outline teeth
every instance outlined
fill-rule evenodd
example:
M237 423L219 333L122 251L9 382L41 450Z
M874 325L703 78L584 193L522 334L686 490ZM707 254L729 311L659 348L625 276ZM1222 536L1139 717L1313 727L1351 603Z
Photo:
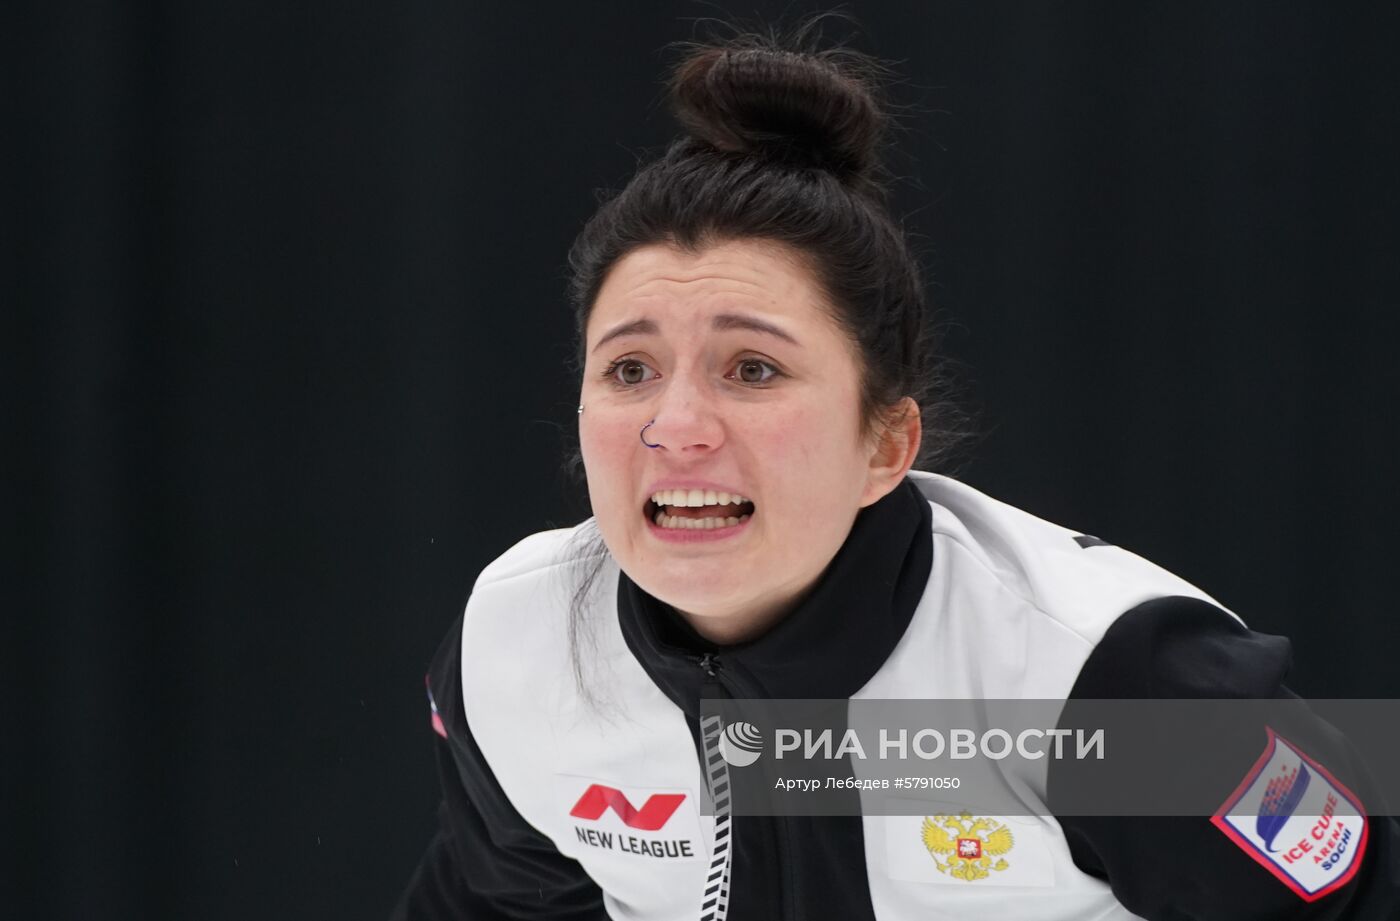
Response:
M658 512L655 518L656 525L663 528L672 529L708 530L723 527L733 527L749 519L749 515L722 518L714 517L693 519L680 516L667 516L662 512Z
M651 496L651 501L659 507L698 507L735 504L740 505L750 502L748 498L735 494L697 489L673 489L659 491Z

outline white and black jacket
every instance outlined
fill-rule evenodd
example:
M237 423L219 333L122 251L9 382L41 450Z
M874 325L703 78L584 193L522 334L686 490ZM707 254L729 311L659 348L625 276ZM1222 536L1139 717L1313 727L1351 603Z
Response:
M671 609L645 594L606 557L580 560L576 529L536 533L482 571L464 614L435 657L428 679L443 790L439 829L394 914L400 919L612 919L620 921L690 921L694 919L1041 919L1400 919L1400 854L1395 820L1373 815L1347 875L1321 897L1307 897L1206 818L1017 818L1016 846L1022 874L951 885L938 875L906 816L738 817L721 822L700 813L703 749L698 721L700 697L853 699L1272 697L1282 695L1291 652L1286 640L1252 632L1200 590L1131 553L1037 519L946 477L911 471L907 482L860 514L850 536L813 592L792 615L755 642L723 649L706 644ZM569 608L582 569L603 566L584 600L585 627L576 639L588 694L581 694L570 647ZM1343 739L1314 753L1344 783L1362 772Z

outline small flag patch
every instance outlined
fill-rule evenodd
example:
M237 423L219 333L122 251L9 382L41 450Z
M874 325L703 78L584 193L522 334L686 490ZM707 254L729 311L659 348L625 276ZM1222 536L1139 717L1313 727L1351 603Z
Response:
M443 738L447 739L447 732L431 689L429 675L425 675L425 686L431 713L431 725L434 731Z

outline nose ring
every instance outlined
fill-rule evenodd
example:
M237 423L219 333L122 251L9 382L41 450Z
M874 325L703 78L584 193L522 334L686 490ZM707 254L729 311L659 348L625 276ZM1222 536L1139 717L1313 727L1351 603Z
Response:
M660 447L659 443L654 444L647 441L645 437L646 430L654 424L655 420L653 419L644 425L640 431L639 436L643 444L652 449Z

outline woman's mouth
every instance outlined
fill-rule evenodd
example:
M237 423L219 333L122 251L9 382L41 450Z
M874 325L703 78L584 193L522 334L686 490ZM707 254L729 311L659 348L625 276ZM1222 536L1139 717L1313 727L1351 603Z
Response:
M648 521L663 530L711 530L736 526L747 521L755 511L754 503L748 498L735 494L698 489L670 489L656 492L645 505L644 513Z

